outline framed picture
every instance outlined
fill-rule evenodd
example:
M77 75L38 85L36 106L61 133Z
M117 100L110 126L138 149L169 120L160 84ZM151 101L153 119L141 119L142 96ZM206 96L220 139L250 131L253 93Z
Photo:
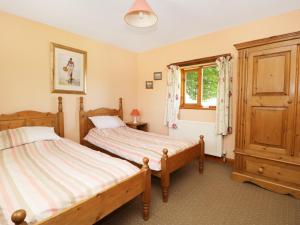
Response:
M146 89L153 89L153 81L146 81Z
M73 48L54 43L51 43L53 57L52 58L53 85L53 93L81 94L86 94L86 84L87 56L87 52Z
M162 80L162 72L154 72L154 80Z

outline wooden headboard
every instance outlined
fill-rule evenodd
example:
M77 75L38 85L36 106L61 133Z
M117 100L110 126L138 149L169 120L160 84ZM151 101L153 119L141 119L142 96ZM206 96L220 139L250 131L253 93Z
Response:
M46 113L34 111L24 111L18 112L11 114L4 114L0 115L0 131L10 129L27 126L43 126L54 127L55 131L59 136L64 137L64 121L63 114L62 97L58 97L58 112L56 113L50 113L48 112Z
M94 128L94 126L93 124L88 117L99 116L103 116L107 115L112 116L119 116L123 121L123 113L122 98L119 98L119 109L103 108L93 109L95 110L84 111L84 108L83 97L80 97L80 110L79 114L80 138L80 142L82 145L84 141L83 139L88 133L90 129Z

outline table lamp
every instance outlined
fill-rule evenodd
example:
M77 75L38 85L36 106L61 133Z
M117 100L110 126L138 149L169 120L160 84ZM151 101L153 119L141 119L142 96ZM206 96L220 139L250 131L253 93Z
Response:
M132 110L130 115L133 116L133 122L134 124L139 123L137 121L137 117L140 116L140 113L138 109L134 109Z

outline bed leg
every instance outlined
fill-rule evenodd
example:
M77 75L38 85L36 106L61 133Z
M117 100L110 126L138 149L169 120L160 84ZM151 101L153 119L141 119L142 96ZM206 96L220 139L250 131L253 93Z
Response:
M148 165L149 160L148 158L144 158L143 162L144 162L142 169L145 170L145 187L144 191L142 195L143 209L143 218L146 222L149 218L150 209L151 195L151 172Z
M199 165L199 173L202 174L204 169L204 165L205 153L205 147L204 136L202 135L201 134L199 142L200 146L200 150Z
M168 151L167 149L163 149L163 156L161 162L161 180L162 194L163 202L168 202L169 189L170 181L170 175L168 169Z
M11 217L12 222L16 225L28 225L26 221L25 222L26 215L26 211L21 209L22 210L18 210L13 213Z
M162 186L162 192L163 202L166 203L168 202L169 191L169 187L167 186Z

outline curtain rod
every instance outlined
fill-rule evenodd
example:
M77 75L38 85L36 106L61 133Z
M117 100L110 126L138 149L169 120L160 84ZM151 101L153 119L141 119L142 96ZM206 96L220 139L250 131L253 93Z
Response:
M170 68L170 66L175 65L181 67L185 66L189 66L199 64L214 62L219 58L222 57L228 57L228 55L231 59L232 57L230 53L226 53L228 54L225 54L213 56L202 58L186 61L178 62L167 65L168 68Z

